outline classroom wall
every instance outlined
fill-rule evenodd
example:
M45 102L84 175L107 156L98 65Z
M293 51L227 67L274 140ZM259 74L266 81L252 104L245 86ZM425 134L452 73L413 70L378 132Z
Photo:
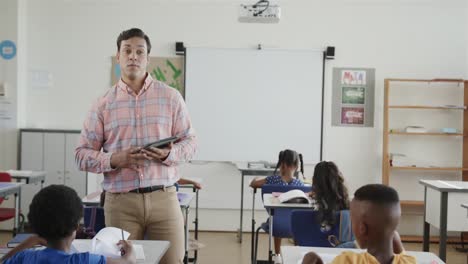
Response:
M17 98L18 76L17 68L18 66L18 55L10 60L6 60L0 57L0 83L6 84L7 88L7 97L0 97L0 171L4 168L14 168L16 165L16 138L17 116ZM7 40L11 40L16 43L18 39L18 20L17 12L19 3L15 0L6 0L1 2L0 13L0 27L0 42ZM0 222L0 230L9 229L13 224L13 220ZM14 207L14 198L3 202L1 207Z
M16 107L17 95L17 83L18 79L17 70L18 62L17 56L10 60L6 60L0 57L0 84L2 83L6 85L7 89L7 93L6 97L0 97L0 149L3 150L0 154L0 168L16 167L16 143L17 111ZM2 7L0 10L0 25L9 25L7 26L0 26L0 42L6 40L10 40L17 43L17 14L18 4L16 0L7 0L2 2Z
M27 57L22 66L26 67L27 76L21 76L27 82L18 88L25 94L20 99L19 120L21 127L40 128L80 129L86 112L93 100L110 86L111 56L115 54L115 39L121 30L136 26L146 31L153 41L152 55L165 56L174 56L174 41L183 41L188 46L231 47L254 47L261 42L265 48L323 48L330 45L336 47L336 60L327 62L324 122L324 159L334 160L343 171L351 193L362 184L381 181L383 94L383 79L388 77L403 78L461 78L468 73L467 40L467 3L461 0L417 0L397 1L383 0L377 1L357 0L277 1L283 9L280 24L246 24L237 22L238 4L255 2L231 0L166 1L146 0L137 3L122 0L90 1L43 0L29 2L19 10L27 16L25 28L20 30L27 40L25 44ZM332 67L363 67L376 68L375 117L375 127L367 128L331 127L331 79ZM204 178L206 196L220 188L224 188L225 195L234 201L239 201L239 173L228 164L218 163L210 165L213 171L205 164L186 165L182 167L183 175ZM224 216L231 215L224 225L217 223L218 229L233 230L238 220L238 213L234 210L222 210L218 213ZM414 220L406 228L408 233L421 233L420 220ZM214 220L207 216L201 223L201 227L209 229ZM45 78L32 82L30 77L34 74ZM311 177L313 166L307 166L307 175ZM247 208L251 202L246 200Z

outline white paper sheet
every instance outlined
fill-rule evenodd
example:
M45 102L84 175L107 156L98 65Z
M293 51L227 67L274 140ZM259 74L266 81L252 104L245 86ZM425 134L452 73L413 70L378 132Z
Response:
M122 229L117 228L113 227L105 227L98 232L92 241L92 248L91 252L97 254L103 255L107 257L118 258L120 257L120 248L117 244L122 238ZM130 235L130 233L126 231L123 231L123 240L127 240Z

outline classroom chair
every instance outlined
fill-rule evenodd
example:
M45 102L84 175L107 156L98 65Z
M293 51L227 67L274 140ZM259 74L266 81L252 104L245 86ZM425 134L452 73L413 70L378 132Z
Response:
M287 208L274 209L273 231L272 236L275 237L288 238L292 238L291 227L290 221L292 209ZM266 194L275 192L279 192L283 193L291 190L298 189L303 191L306 193L311 192L312 188L311 186L285 186L270 184L266 184L262 186L262 201L263 199L263 194ZM257 259L258 241L259 231L262 230L267 233L269 232L269 223L264 221L257 229L255 233L255 239L252 240L252 262L257 264ZM252 210L252 219L254 219L254 210Z
M98 233L101 229L105 227L105 225L104 208L99 206L86 206L82 209L84 210L83 216L84 220L84 226L91 229L96 233Z
M321 224L317 220L318 211L296 209L291 211L291 229L293 238L297 246L320 247L333 247L329 241L329 236L335 236L336 238L340 238L340 215L347 215L349 218L349 210L345 210L336 212L335 216L337 220L334 226L329 230L325 232L321 230ZM353 238L351 236L350 240Z
M17 209L18 208L0 208L0 222L10 220L8 219L12 219L15 217L15 213ZM19 216L19 223L18 230L13 230L13 235L16 235L16 232L20 232L19 233L23 230L24 222L25 219L23 213L22 215L20 211ZM11 178L12 179L10 174L5 172L0 172L0 182L11 182ZM7 200L1 196L0 200L0 204L5 200Z

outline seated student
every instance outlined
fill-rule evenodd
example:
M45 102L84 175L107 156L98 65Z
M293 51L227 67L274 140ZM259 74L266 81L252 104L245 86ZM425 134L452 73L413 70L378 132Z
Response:
M258 177L254 178L250 184L251 188L261 188L264 184L287 185L300 186L304 186L303 182L294 177L295 172L296 172L300 164L300 170L302 174L304 173L303 164L303 160L302 155L293 150L287 149L286 150L280 151L277 164L273 173L273 175L266 177ZM280 173L277 175L278 168Z
M400 219L401 211L398 194L393 188L380 184L370 184L362 187L357 190L351 203L351 214L353 231L359 245L363 248L367 248L367 252L361 253L346 251L335 258L332 263L356 263L383 264L392 263L396 264L417 263L415 258L404 254L402 245L398 235L395 231ZM307 254L304 258L303 263L321 263L316 261L317 254ZM403 252L398 254L394 251Z
M33 230L37 235L30 237L12 250L2 258L3 263L9 264L18 263L68 263L72 264L77 263L95 264L107 263L111 264L136 263L136 257L130 241L121 240L118 245L122 247L122 259L105 258L104 256L88 253L68 253L71 248L72 242L75 238L76 230L83 215L83 208L81 199L73 189L63 185L50 185L40 190L34 197L30 206L28 217L29 222ZM42 250L27 250L37 245L42 245L47 247Z
M253 188L261 188L265 184L285 185L298 186L304 186L303 182L293 177L300 164L300 170L302 174L304 173L303 166L303 162L302 155L293 150L287 149L283 151L280 151L278 161L274 172L272 176L264 177L257 177L249 184ZM275 257L275 263L279 262L280 257L281 237L274 237ZM275 174L279 168L279 175Z
M344 183L344 179L340 171L334 162L328 161L322 161L315 166L312 180L313 186L313 190L310 195L315 201L316 205L316 209L318 212L318 220L321 224L321 228L327 231L331 229L336 222L335 215L337 211L345 210L349 209L349 203L348 190Z

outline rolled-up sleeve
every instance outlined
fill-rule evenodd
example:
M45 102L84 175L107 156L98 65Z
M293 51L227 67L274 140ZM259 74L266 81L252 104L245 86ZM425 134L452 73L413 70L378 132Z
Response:
M174 97L173 108L172 107L173 115L173 123L172 134L177 136L181 139L176 143L174 145L170 152L169 156L163 161L164 164L170 166L178 165L179 163L188 161L192 158L195 153L197 149L197 142L195 132L192 126L189 114L186 105L178 91Z
M99 100L94 103L92 108L89 112L84 122L78 145L75 150L75 162L80 170L96 173L100 173L107 172L112 170L110 163L110 160L112 153L101 152L104 140L104 124Z

